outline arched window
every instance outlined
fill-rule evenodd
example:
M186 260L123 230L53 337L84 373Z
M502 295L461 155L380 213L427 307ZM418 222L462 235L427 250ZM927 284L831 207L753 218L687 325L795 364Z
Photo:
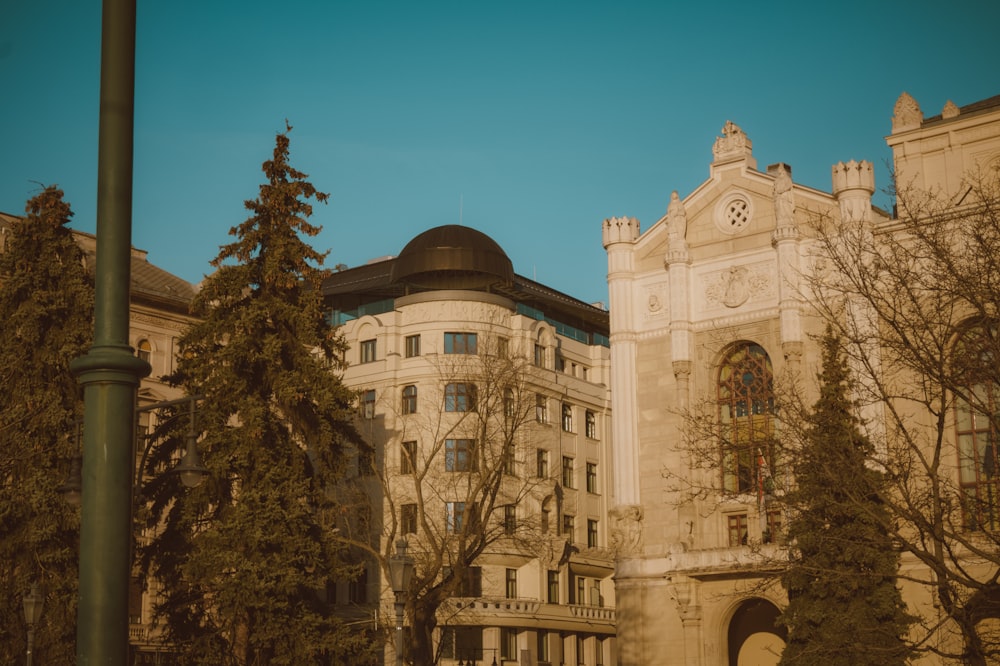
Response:
M1000 530L1000 467L995 443L998 435L996 422L990 415L996 415L1000 409L1000 389L994 380L995 374L994 350L997 344L996 331L975 327L965 331L956 344L955 357L959 380L964 386L956 400L956 434L959 457L959 479L962 495L963 523L968 530Z
M721 429L723 487L726 492L764 494L773 483L774 455L773 439L774 431L774 403L773 372L769 357L761 346L750 342L743 342L733 346L725 356L719 372L717 388Z
M149 363L152 349L151 344L148 339L141 339L136 346L136 354L138 358Z
M407 385L402 390L402 411L403 415L416 413L417 409L417 387L414 385Z

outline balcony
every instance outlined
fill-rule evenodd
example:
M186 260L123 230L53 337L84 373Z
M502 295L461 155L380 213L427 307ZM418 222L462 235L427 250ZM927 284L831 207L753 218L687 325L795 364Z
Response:
M615 633L616 612L614 608L585 605L553 604L534 599L522 598L513 599L486 597L473 598L453 598L445 602L441 610L450 625L508 626L513 627L537 627L550 630L581 631L610 635Z

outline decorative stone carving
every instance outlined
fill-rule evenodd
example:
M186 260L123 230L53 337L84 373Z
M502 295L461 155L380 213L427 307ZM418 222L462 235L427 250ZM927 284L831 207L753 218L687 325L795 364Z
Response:
M752 142L739 126L728 119L722 129L723 137L717 137L713 146L713 157L716 162L751 156Z
M894 108L894 114L892 120L892 131L895 132L918 128L923 121L923 115L918 103L912 96L905 92L903 92L896 101Z
M754 215L754 207L752 198L746 193L740 190L732 190L719 199L714 208L714 220L718 229L723 233L729 235L735 235L740 233L748 227Z
M950 119L956 117L960 114L960 108L949 99L945 104L942 110L942 118L946 119Z
M794 226L794 211L795 207L792 178L784 164L778 164L773 187L773 194L776 218L776 226L780 228Z
M647 310L646 314L647 318L662 317L669 314L669 305L666 286L665 284L657 284L646 289L646 304Z
M667 213L668 235L670 247L682 246L686 240L687 222L686 210L676 190L674 190L671 195Z
M701 615L701 609L696 599L697 595L695 583L691 578L684 576L679 576L672 580L671 586L674 600L677 605L678 612L683 621L687 622L700 619Z
M704 277L705 289L705 300L708 307L717 307L721 305L730 308L736 308L745 303L753 297L758 298L771 294L773 290L773 281L767 269L759 266L754 267L746 266L732 266L717 272L709 274Z
M609 512L615 522L610 534L611 540L611 547L616 556L640 553L642 548L642 529L643 511L640 505L625 505L616 507Z

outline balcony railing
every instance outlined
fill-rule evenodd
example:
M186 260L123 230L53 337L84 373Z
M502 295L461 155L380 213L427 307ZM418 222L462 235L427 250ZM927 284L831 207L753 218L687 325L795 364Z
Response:
M518 598L514 599L487 597L450 598L447 603L449 621L453 623L481 624L519 626L529 619L548 625L570 627L578 624L597 625L606 624L609 631L613 631L617 611L613 608L588 605L547 603L536 599Z

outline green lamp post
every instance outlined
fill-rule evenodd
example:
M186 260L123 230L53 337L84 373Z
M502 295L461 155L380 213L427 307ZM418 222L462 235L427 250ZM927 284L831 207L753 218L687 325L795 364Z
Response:
M136 357L128 344L131 232L135 36L136 0L104 0L102 14L101 82L100 95L95 290L95 330L93 346L85 356L75 359L71 366L84 390L83 470L77 630L77 666L126 666L128 656L128 584L130 572L130 523L132 488L131 445L133 440L132 423L139 380L150 372L149 364Z

